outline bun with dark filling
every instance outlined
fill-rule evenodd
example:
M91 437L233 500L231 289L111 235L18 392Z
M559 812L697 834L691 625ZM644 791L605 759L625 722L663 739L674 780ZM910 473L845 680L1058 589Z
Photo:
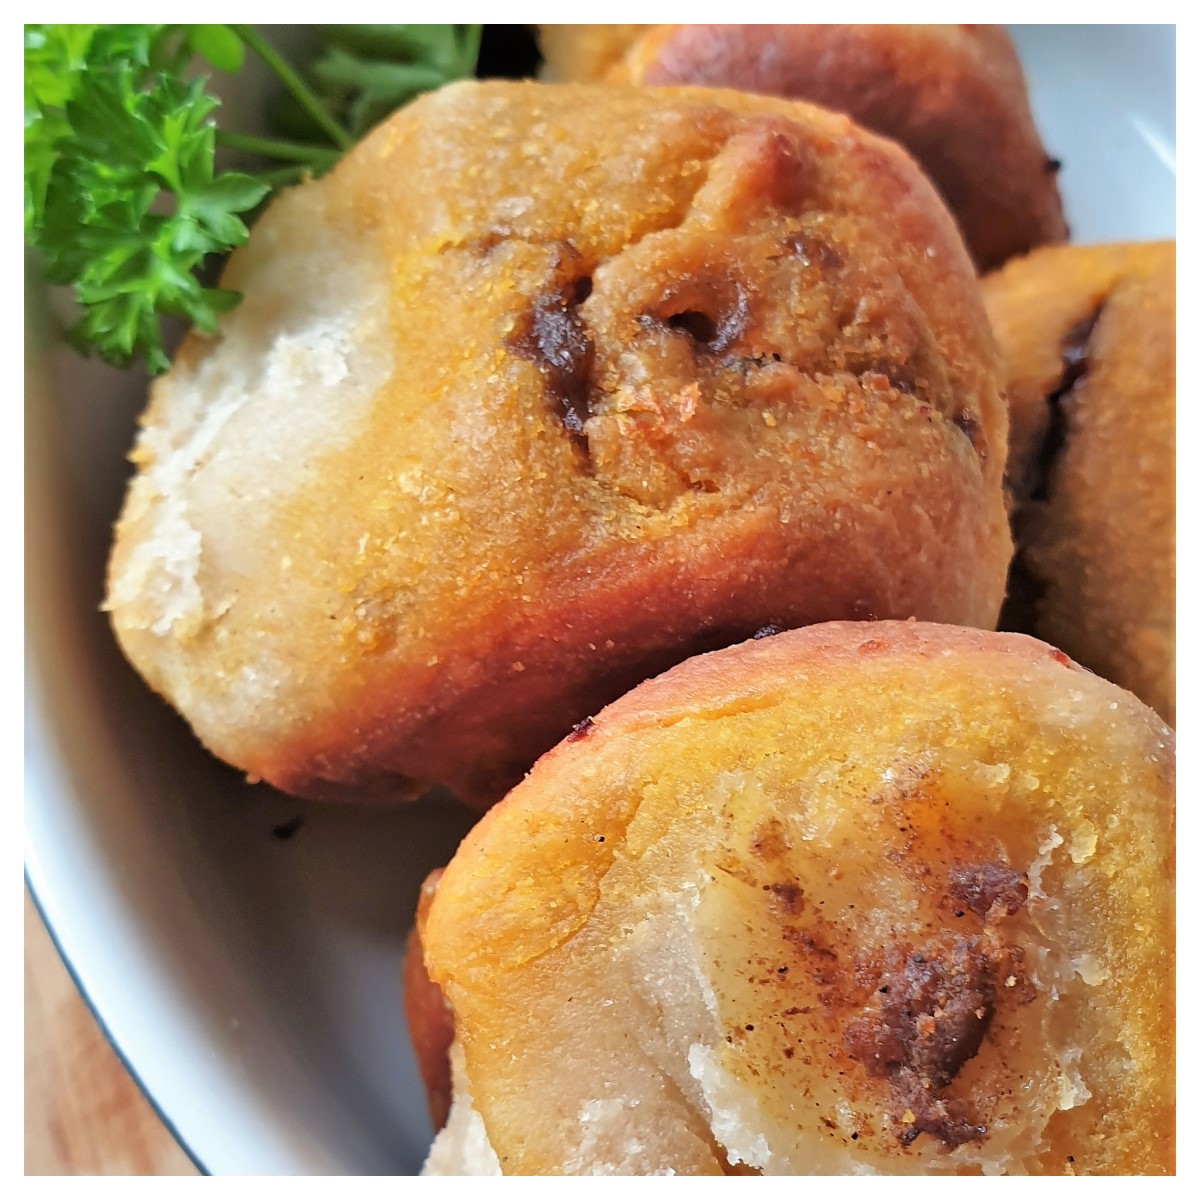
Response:
M442 877L422 927L427 968L455 1014L455 1106L426 1166L429 1173L583 1174L1111 1174L1172 1172L1174 1151L1174 735L1137 699L1028 637L908 623L821 625L698 657L641 686L597 716L585 737L562 743L468 835Z
M984 279L984 299L1006 362L1011 419L1008 473L1014 503L1013 526L1017 547L1004 626L1036 635L1062 648L1084 665L1136 693L1171 725L1175 723L1175 430L1176 383L1174 242L1045 248Z
M804 104L719 91L462 83L421 98L378 128L326 177L283 193L230 264L223 284L245 294L214 340L193 335L152 394L110 563L108 607L125 653L221 758L284 789L314 796L394 797L440 781L480 807L493 802L574 725L644 678L694 653L775 628L836 618L917 617L983 626L995 624L1011 549L1001 491L1007 430L999 363L969 260L943 204L903 152L841 117Z

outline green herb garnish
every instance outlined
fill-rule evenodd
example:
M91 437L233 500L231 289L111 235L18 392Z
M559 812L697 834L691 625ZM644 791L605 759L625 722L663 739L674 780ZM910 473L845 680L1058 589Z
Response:
M75 346L122 368L141 358L152 373L167 369L161 318L181 315L203 331L214 332L218 316L238 303L238 294L203 284L200 272L206 261L243 243L248 234L244 216L258 207L271 189L326 170L366 129L415 95L475 71L480 26L331 26L318 29L322 44L307 79L253 28L239 25L34 25L25 27L25 240L43 252L49 281L72 286L83 313L68 335ZM217 129L211 118L220 101L206 91L205 67L229 73L243 69L247 49L266 64L286 89L296 134L282 139ZM250 173L215 169L218 145L273 164Z

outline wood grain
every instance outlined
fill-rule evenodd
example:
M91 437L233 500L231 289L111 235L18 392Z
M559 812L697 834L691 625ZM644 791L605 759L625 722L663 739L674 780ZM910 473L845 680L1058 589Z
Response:
M138 1090L96 1024L61 961L28 894L25 901L25 1173L29 1175L196 1175L196 1170Z

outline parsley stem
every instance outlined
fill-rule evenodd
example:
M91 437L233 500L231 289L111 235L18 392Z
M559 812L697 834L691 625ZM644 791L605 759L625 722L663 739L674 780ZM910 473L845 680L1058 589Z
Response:
M306 164L322 169L332 165L338 156L336 151L320 146L278 139L265 138L217 129L216 140L219 145L284 161Z
M463 26L462 40L459 49L459 56L458 69L460 77L469 78L475 74L480 50L483 26L479 24Z
M251 26L238 24L229 26L245 44L258 55L269 68L274 71L300 105L342 151L348 149L353 145L354 139L334 121L317 97L294 70Z

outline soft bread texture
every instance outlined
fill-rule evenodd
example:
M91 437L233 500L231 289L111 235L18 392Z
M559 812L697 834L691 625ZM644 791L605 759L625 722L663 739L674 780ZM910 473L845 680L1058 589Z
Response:
M911 616L994 626L1011 549L1001 487L1008 428L996 351L962 242L933 190L901 150L814 106L719 91L463 83L422 98L379 127L327 177L285 193L264 216L224 279L246 295L213 341L190 337L172 371L154 387L110 564L108 607L125 653L220 757L284 789L316 796L393 797L439 781L481 807L495 800L577 722L649 675L697 651L741 640L767 624L792 626L839 617Z
M1029 637L918 624L882 622L821 625L698 657L643 685L601 713L584 735L559 745L468 835L439 883L422 928L428 972L452 1004L467 1100L450 1125L485 1133L505 1174L717 1173L1082 1174L1171 1172L1174 1158L1173 733L1140 701ZM446 1134L430 1160L454 1173Z
M453 1082L454 1103L444 1124L438 1122L439 1134L421 1171L424 1176L498 1176L503 1174L481 1118L471 1098L460 1046L453 1045L448 1054L449 1075Z
M864 126L896 140L909 151L935 183L956 218L980 270L988 270L1036 246L1065 240L1067 231L1056 181L1058 163L1047 155L1033 122L1019 59L1002 27L985 25L828 25L540 26L547 78L622 83L717 86L805 100L845 113Z
M1175 526L1176 286L1174 242L1044 248L983 280L985 302L1006 361L1011 415L1009 473L1018 553L1005 624L1050 641L1093 670L1136 693L1171 725L1175 724Z

